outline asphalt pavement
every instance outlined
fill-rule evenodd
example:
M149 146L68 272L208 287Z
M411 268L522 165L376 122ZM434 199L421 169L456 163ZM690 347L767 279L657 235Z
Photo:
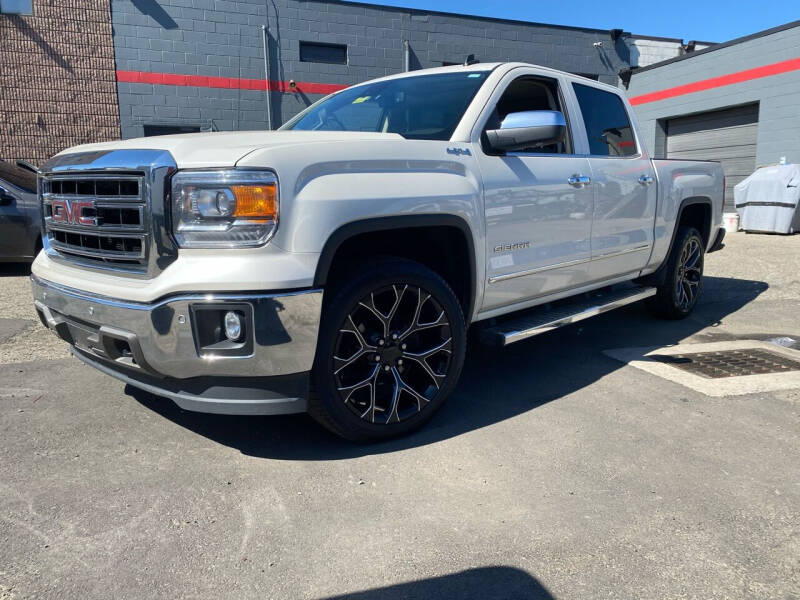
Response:
M732 234L724 251L707 256L705 292L693 316L681 322L657 321L635 305L499 350L471 341L463 379L451 400L422 432L390 443L359 447L333 437L304 415L281 417L227 417L184 412L167 400L138 391L82 365L35 319L25 267L0 267L0 599L213 598L392 598L571 598L800 598L800 389L713 398L603 355L608 349L748 339L800 338L800 237Z

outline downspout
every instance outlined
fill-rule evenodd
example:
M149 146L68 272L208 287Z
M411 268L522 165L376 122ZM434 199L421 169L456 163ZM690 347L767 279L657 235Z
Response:
M410 45L408 40L404 40L403 44L404 50L404 72L410 72Z
M272 129L271 89L270 89L269 66L269 44L268 29L267 25L262 25L265 74L266 109L267 125L267 129L271 131Z

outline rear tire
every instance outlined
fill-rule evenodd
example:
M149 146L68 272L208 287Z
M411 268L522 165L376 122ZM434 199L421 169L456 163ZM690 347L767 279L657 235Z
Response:
M647 300L647 305L652 314L661 318L673 320L683 319L693 311L701 292L705 250L703 239L696 228L683 226L679 229L667 263L665 281L658 288L657 294Z
M309 399L309 414L333 433L352 441L369 442L385 440L407 434L425 424L441 406L456 386L463 364L466 346L466 328L461 306L448 284L437 274L419 263L397 259L385 259L369 264L333 293L333 297L324 310L313 373L314 392Z

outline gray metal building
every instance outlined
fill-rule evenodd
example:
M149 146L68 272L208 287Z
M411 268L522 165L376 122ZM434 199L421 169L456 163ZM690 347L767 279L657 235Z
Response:
M658 157L721 160L727 177L726 210L733 211L733 186L752 173L756 167L781 162L800 163L800 20L788 24L633 71L628 90L651 152Z
M469 55L482 62L522 60L584 75L617 85L619 70L682 53L686 48L680 40L631 35L621 30L598 30L475 17L330 0L111 0L122 138L179 131L264 129L267 125L268 115L265 78L269 80L270 118L274 128L326 93L361 81L403 71L464 62ZM268 27L268 66L265 70L263 25Z

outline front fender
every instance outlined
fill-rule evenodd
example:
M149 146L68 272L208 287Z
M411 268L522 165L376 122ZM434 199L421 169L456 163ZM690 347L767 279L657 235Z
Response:
M475 281L485 280L485 253L482 185L473 151L464 148L461 153L448 152L451 142L388 139L332 143L311 143L257 151L240 160L239 167L268 167L277 171L280 188L280 225L272 243L292 253L321 255L317 273L326 273L323 254L337 231L353 223L392 223L392 229L401 220L411 217L419 218L418 223L439 217L455 218L458 227L467 230L473 249ZM478 306L482 298L482 288L476 291Z

